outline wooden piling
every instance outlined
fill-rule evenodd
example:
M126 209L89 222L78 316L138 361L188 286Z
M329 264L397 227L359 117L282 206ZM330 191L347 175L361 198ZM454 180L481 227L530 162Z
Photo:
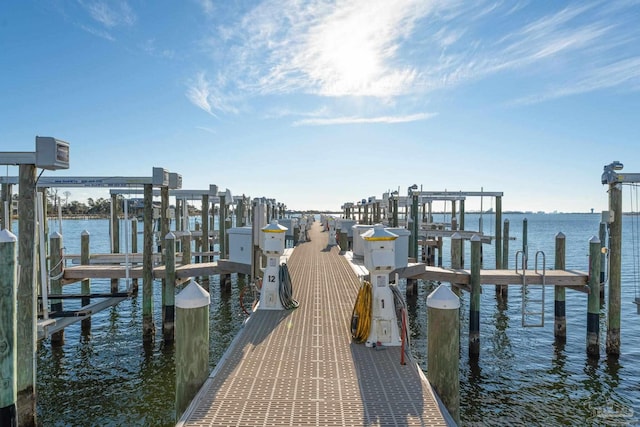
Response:
M63 271L62 235L55 231L50 237L50 260L49 269L51 278L50 279L50 288L52 294L62 294L62 289L61 278ZM51 345L60 345L64 344L64 328L59 331L51 334ZM51 312L56 313L61 313L63 310L63 303L61 299L50 299Z
M144 184L144 218L143 241L143 311L142 315L143 321L142 326L143 342L150 342L154 340L155 328L153 317L153 264L152 260L153 240L152 224L153 220L153 210L152 201L153 193L151 184Z
M600 274L600 303L603 304L604 303L605 293L606 271L606 261L607 257L601 255ZM608 224L601 222L599 226L599 239L601 243L601 254L606 253L606 241L607 233L606 229Z
M191 263L191 238L192 238L191 234L187 229L185 233L182 237L182 265L186 265Z
M138 253L138 221L136 217L131 220L131 252L134 254ZM137 278L132 278L132 288L131 290L133 294L137 295L138 291L139 284Z
M587 354L591 357L599 357L599 349L600 345L599 328L600 292L599 293L600 281L600 240L595 236L590 239L589 264L589 289L588 302L587 325Z
M509 269L509 260L508 262L509 256L508 257L509 252L510 224L510 220L505 218L503 228L503 248L502 255L503 259L502 261L502 265L504 269ZM504 292L505 296L507 291Z
M17 331L18 327L17 320L17 289L16 236L6 229L0 230L0 296L0 344L0 426L17 426L17 412L16 408L17 394Z
M461 234L458 232L456 232L451 235L451 248L450 246L451 254L451 269L462 269L462 256L463 240Z
M566 341L566 306L565 297L566 291L564 287L558 286L554 286L554 334L556 341L562 343ZM557 270L564 270L565 268L566 239L563 233L559 232L556 236L555 241L555 259L554 268Z
M17 417L21 426L29 427L37 425L36 406L36 377L35 362L37 331L35 320L36 316L37 296L34 286L36 235L35 225L36 201L36 169L35 165L24 164L19 166L19 175L18 240L18 254L19 276L17 294L17 315L18 319L17 344Z
M195 252L201 252L201 246L202 238L196 238L194 244L195 248ZM201 263L202 261L201 255L195 255L195 263ZM196 223L195 226L195 230L196 232L201 231L200 223Z
M459 298L443 285L441 285L427 297L428 340L427 359L428 366L427 371L428 379L456 423L460 424L459 368L459 309L460 305Z
M226 231L226 216L227 210L226 197L224 194L220 196L220 202L218 223L219 229L219 258L223 259L227 259L226 252L226 241L225 237ZM221 284L222 282L222 276L221 278Z
M609 211L613 216L613 220L609 226L610 239L609 266L608 315L606 345L606 353L612 355L620 355L620 349L621 290L622 228L622 184L616 183L609 184Z
M180 417L208 376L209 372L209 315L210 295L197 282L191 281L176 297L175 301L176 309L176 329L175 333L176 343L175 357L176 369L176 420Z
M469 355L472 359L478 357L480 352L480 305L481 283L480 277L481 263L481 238L477 235L473 235L471 239L471 259L470 282L471 289L469 323Z
M496 269L500 269L507 268L502 265L502 205L502 196L496 196L495 199L495 247Z
M409 257L413 258L417 260L418 254L418 232L419 228L418 205L418 194L412 194L411 215L411 238L409 250Z
M118 200L116 194L112 194L111 197L112 214L111 217L111 229L112 249L112 253L120 253L120 237L119 214L118 216L119 208ZM111 279L111 293L118 293L119 279Z
M162 283L162 308L163 336L165 342L173 342L174 338L175 302L176 265L175 253L176 239L175 235L170 232L164 237L165 245L165 279Z
M202 194L201 220L201 228L202 232L201 243L201 252L209 252L209 211L210 207L209 202L209 198L208 194ZM208 262L210 257L202 255L200 258L202 263Z
M523 221L522 242L522 250L524 255L523 260L524 266L522 266L526 269L527 268L528 260L528 219L524 217Z
M10 231L12 228L11 220L12 202L12 185L4 183L1 185L2 191L2 197L0 197L0 229L6 229Z
M460 212L458 222L458 230L462 231L465 230L465 200L460 200Z
M392 227L398 227L398 196L393 196L392 205Z
M81 265L90 265L90 233L85 229L81 234ZM91 316L86 316L81 322L81 330L83 335L87 335L90 333L91 325ZM81 283L81 293L88 296L91 292L90 285L90 279L84 279ZM91 303L90 297L86 296L81 298L81 306L87 306Z

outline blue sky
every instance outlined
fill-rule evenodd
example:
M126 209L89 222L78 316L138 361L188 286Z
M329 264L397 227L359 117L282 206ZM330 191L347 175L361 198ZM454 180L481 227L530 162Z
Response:
M431 1L427 0L275 1L24 0L0 2L0 151L33 151L35 135L54 136L71 144L71 168L55 175L88 176L150 176L154 165L183 174L183 188L205 189L212 183L238 194L273 197L294 209L338 209L341 204L400 188L402 195L412 183L434 191L504 191L504 210L586 211L607 209L606 188L599 183L603 166L616 159L625 163L625 172L640 172L640 1ZM71 200L101 194L73 188ZM2 167L2 174L17 175L17 167ZM474 209L474 200L467 201L467 209Z

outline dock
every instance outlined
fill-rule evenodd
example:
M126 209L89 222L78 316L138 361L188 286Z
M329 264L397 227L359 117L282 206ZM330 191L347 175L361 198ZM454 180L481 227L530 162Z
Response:
M345 257L341 256L337 246L328 246L328 233L322 233L320 224L316 222L308 233L311 240L297 246L288 261L295 297L301 305L293 311L258 310L252 314L177 424L183 426L277 425L282 426L352 426L356 425L443 426L454 424L443 409L418 365L410 360L401 366L401 347L384 347L370 348L352 341L350 331L351 314L360 283Z
M545 270L540 272L533 270L522 270L492 269L488 270L480 269L479 276L481 285L521 285L525 282L530 285L543 285L569 288L586 293L589 293L588 280L589 276L587 272L575 270ZM429 266L421 263L411 265L396 271L401 278L418 279L450 283L455 286L469 290L471 273L470 269L458 269Z

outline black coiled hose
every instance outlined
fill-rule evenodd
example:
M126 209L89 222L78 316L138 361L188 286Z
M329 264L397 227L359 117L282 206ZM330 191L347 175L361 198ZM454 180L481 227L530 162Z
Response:
M280 300L283 307L288 310L297 308L300 304L293 297L292 283L287 264L282 262L279 269L279 274L280 288L279 290Z

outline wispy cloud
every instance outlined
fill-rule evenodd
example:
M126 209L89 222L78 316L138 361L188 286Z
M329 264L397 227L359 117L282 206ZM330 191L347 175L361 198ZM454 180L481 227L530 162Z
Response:
M374 124L372 123L389 124L404 123L427 120L435 117L438 113L417 113L404 116L391 116L369 117L345 117L323 118L313 118L298 120L293 123L294 126L310 126L333 125L362 124Z
M138 46L146 53L151 56L160 58L171 59L175 57L175 51L172 49L163 49L158 47L155 39L148 39Z
M86 26L87 25L81 25L80 28L85 31L93 35L104 39L110 41L115 41L115 39L111 34L106 31Z
M203 12L208 16L212 16L215 10L214 0L196 0Z
M611 88L620 87L624 85L629 91L640 91L640 58L631 58L597 68L593 70L586 76L576 81L567 82L563 85L555 88L550 88L539 94L529 96L513 101L512 105L528 105L542 102L567 96L576 95Z
M223 94L222 90L225 86L224 80L221 76L214 82L209 79L205 72L199 72L194 79L187 82L187 89L186 96L192 103L214 117L218 117L214 111L234 114L238 113L238 109L232 105L233 98L231 94Z
M392 123L391 118L405 116L396 114L396 99L413 103L416 111L424 110L424 104L435 91L446 91L498 76L520 83L521 98L536 102L583 92L626 85L637 87L634 67L640 55L640 29L632 18L640 12L638 2L596 2L541 6L537 3L524 2L409 0L355 0L347 2L280 0L265 0L249 11L242 10L230 20L229 11L203 42L212 65L203 67L217 82L204 84L198 76L189 87L187 97L208 113L238 111L232 102L268 96L299 95L333 100L360 98L374 99L380 110L371 116ZM349 123L368 119L342 114L335 118L298 120L295 125ZM539 91L542 84L563 89L532 97L526 91ZM212 10L213 4L207 0L197 0L204 12Z
M189 82L186 95L190 102L214 117L217 117L212 110L212 107L209 101L210 94L211 96L210 85L203 72L199 72L194 81Z
M126 1L122 0L117 2L109 2L102 0L79 0L80 5L88 12L93 19L102 25L107 28L112 28L118 26L131 26L136 22L137 18L133 10Z

